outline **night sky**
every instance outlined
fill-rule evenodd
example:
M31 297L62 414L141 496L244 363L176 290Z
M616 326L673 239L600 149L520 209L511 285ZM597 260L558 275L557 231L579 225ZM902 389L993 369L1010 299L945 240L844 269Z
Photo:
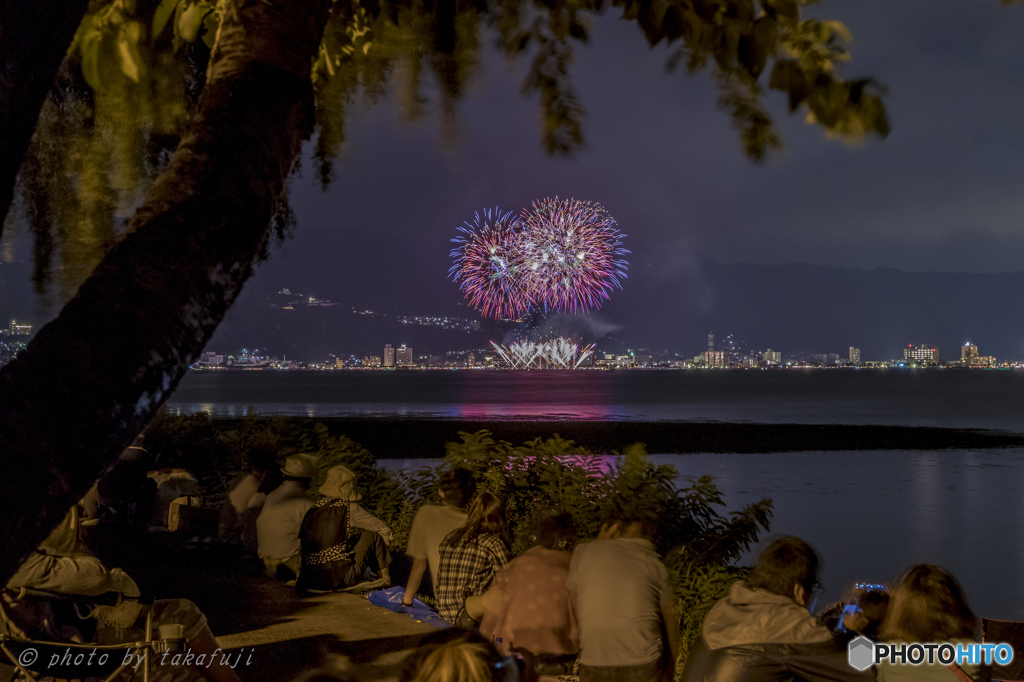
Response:
M598 318L609 324L626 324L623 311L640 307L652 316L689 280L685 276L704 255L721 263L806 263L847 268L986 273L1022 271L1024 187L1024 6L1001 7L997 0L964 0L950 4L915 0L830 0L810 9L811 15L842 20L855 35L847 77L872 76L889 88L890 137L851 147L804 123L802 114L787 116L783 94L770 92L767 101L785 139L785 149L758 165L745 158L727 114L716 108L717 93L708 74L667 73L665 46L649 50L636 25L616 19L614 11L593 22L590 46L578 48L572 78L588 116L585 122L586 149L567 160L547 157L542 152L538 101L518 94L528 61L509 63L490 51L458 108L458 135L453 145L444 145L432 91L424 119L402 122L392 99L354 106L347 121L347 139L331 188L323 193L309 165L293 185L292 198L300 227L246 286L242 304L285 286L313 295L402 314L449 313L461 298L456 286L447 280L449 241L456 227L486 205L517 211L536 198L552 195L599 201L616 217L632 251L629 280ZM29 287L23 293L7 285L7 307L23 307Z

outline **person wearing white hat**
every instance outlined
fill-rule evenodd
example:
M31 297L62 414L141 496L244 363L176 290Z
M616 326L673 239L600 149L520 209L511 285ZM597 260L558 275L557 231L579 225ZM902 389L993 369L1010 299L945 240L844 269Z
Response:
M308 454L290 455L281 470L285 480L281 485L269 494L257 520L258 554L263 561L269 576L284 581L294 580L298 575L301 563L300 552L299 530L306 512L313 506L313 499L308 493L311 481L318 471L316 456Z
M296 585L299 590L321 590L326 591L355 589L363 591L390 586L389 566L392 559L388 549L393 536L388 526L368 512L358 502L363 498L356 488L356 475L344 465L338 465L328 470L325 482L319 490L321 497L306 514L299 533L302 550L301 568ZM367 567L376 572L376 580L367 581L363 579Z

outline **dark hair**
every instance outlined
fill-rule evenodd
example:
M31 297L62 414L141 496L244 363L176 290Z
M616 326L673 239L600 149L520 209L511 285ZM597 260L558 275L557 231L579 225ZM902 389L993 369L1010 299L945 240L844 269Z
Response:
M247 467L252 470L261 472L278 468L278 448L269 443L259 443L250 447L246 453L245 458L245 462Z
M762 589L781 596L792 597L795 586L800 585L809 595L817 583L817 573L820 563L817 553L807 542L794 536L783 536L770 543L761 553L747 581L749 587Z
M279 468L275 467L271 467L263 472L263 476L257 492L268 494L280 486L284 482L285 477Z
M448 537L448 544L453 547L459 547L476 541L479 536L485 534L492 534L497 536L507 547L511 547L511 538L502 500L493 493L486 491L476 498L470 507L466 523L460 528L452 532Z
M864 617L868 619L869 623L862 633L873 639L877 638L877 634L886 617L889 601L889 597L888 593L880 590L870 590L859 597L859 607Z
M658 539L658 522L652 510L639 510L632 506L628 507L612 504L605 509L602 518L602 528L609 525L617 524L622 531L635 523L639 524L641 536L654 542Z
M444 501L459 509L464 509L468 506L476 491L476 482L472 473L467 469L460 466L447 471L440 477L438 486L443 495Z
M968 605L963 591L956 578L940 567L926 564L919 564L908 570L901 579L891 599L887 615L881 631L881 639L894 639L909 642L933 642L957 639L972 639L977 629L977 618Z
M571 551L577 537L577 529L572 515L567 513L548 513L540 518L537 524L534 539L534 544L545 548L566 551Z

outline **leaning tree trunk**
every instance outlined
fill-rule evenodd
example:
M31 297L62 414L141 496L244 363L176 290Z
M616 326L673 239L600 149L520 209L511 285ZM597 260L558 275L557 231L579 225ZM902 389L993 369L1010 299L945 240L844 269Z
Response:
M0 0L0 235L3 229L3 218L11 204L18 171L29 145L39 114L48 92L54 83L57 71L88 6L88 0Z
M229 0L197 113L165 171L158 177L129 227L129 234L108 255L55 320L43 328L20 356L0 371L0 515L4 551L0 553L1 585L154 415L196 359L239 292L268 240L270 221L285 182L312 125L311 67L330 8L330 0Z

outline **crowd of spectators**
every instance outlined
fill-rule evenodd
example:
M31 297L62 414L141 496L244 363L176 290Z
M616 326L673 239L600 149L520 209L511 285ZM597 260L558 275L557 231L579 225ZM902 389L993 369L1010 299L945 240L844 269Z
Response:
M705 616L700 633L679 671L679 622L668 572L655 548L658 525L648 516L615 509L606 514L596 538L580 537L571 515L554 509L540 514L527 550L513 559L511 535L502 500L491 491L478 491L471 472L457 467L443 472L436 486L441 504L421 506L412 523L406 551L411 565L401 604L410 609L417 594L432 595L438 616L454 627L430 639L406 661L402 679L418 682L511 682L536 676L577 676L583 682L710 682L907 680L970 681L982 673L976 665L881 665L861 671L848 664L846 646L855 636L896 643L974 641L978 624L956 579L941 568L924 564L911 568L893 589L874 585L815 615L820 559L809 543L792 536L777 538L764 548L745 580L738 580ZM273 450L256 449L231 487L219 515L219 537L257 554L268 577L287 582L301 592L367 591L391 585L393 531L361 505L362 496L355 474L345 466L332 466L313 496L310 485L320 471L313 455L291 455L279 466ZM10 591L25 588L89 596L111 591L139 595L131 579L117 569L108 569L87 549L80 532L84 524L153 517L189 496L188 476L172 470L161 481L146 473L145 452L137 441L8 583L3 613L5 634L108 643L140 638L139 621L149 608L154 624L179 623L191 651L212 653L217 644L203 614L190 601L172 600L115 612L95 611L92 626L41 619L9 597ZM188 670L159 669L169 679L238 682L230 666Z

